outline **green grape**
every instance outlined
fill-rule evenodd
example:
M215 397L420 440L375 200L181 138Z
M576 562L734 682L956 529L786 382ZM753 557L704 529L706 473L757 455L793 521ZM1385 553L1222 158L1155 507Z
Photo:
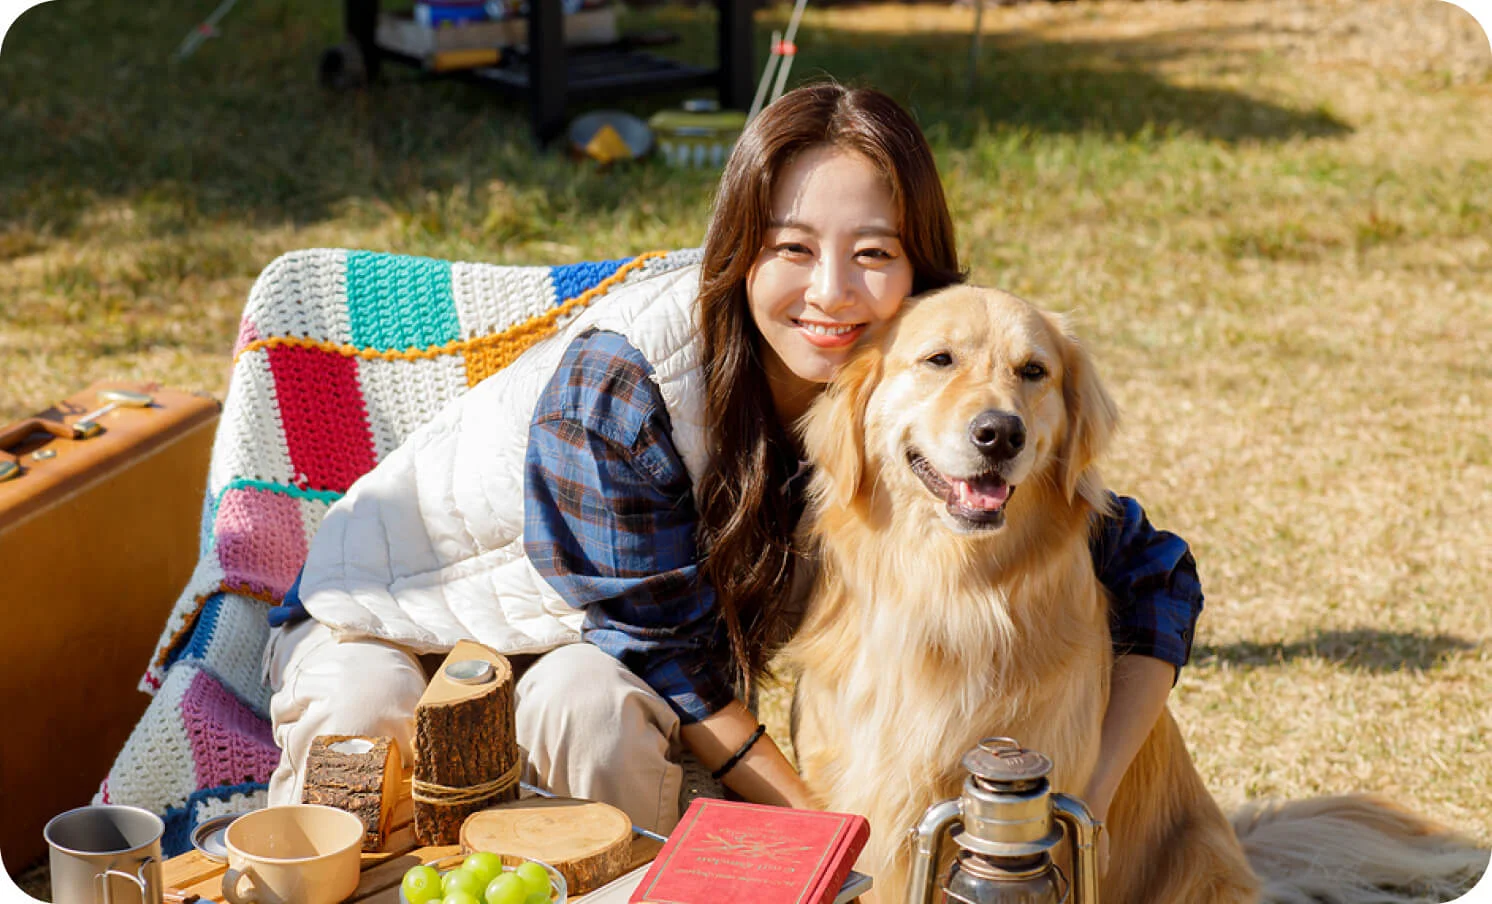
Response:
M443 892L440 874L436 869L427 865L420 865L412 868L405 873L402 882L402 888L405 898L412 904L428 904L441 898Z
M446 894L440 904L481 904L480 898L462 889L456 889Z
M524 904L551 904L550 890L539 892L535 892L531 893Z
M499 856L490 852L481 851L470 854L463 863L461 868L472 873L480 879L480 888L484 889L496 876L502 872L502 862Z
M549 873L539 864L528 860L516 868L515 874L523 880L530 896L541 893L547 901L551 889Z
M482 882L480 877L473 872L462 869L455 869L445 874L442 880L442 888L446 896L450 896L453 892L460 891L465 892L480 901L486 883Z
M527 888L523 880L514 873L505 872L493 879L484 892L486 904L527 904Z

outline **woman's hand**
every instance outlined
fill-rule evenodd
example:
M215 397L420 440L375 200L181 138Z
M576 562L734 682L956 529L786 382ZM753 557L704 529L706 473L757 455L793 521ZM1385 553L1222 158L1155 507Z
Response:
M769 735L763 735L721 780L733 791L750 802L815 810L807 787ZM681 728L682 738L700 762L712 771L724 764L750 737L760 722L740 701L735 701L709 717Z
M1111 796L1103 796L1103 790L1095 788L1091 783L1081 800L1087 805L1093 818L1101 824L1101 829L1098 833L1096 841L1096 856L1100 878L1106 875L1109 865L1110 846L1109 839L1110 834L1107 824L1107 817Z

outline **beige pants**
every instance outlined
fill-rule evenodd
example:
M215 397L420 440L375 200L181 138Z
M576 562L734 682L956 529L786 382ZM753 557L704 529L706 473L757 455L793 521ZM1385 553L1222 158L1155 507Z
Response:
M625 811L636 826L666 833L679 821L682 776L679 719L668 704L625 666L590 643L566 645L529 661L519 658L515 716L518 742L526 753L525 779L562 795L605 801ZM283 756L269 783L269 804L278 805L300 801L307 753L314 737L331 734L393 737L406 763L411 763L415 708L428 682L419 658L401 647L373 640L338 642L326 627L310 619L273 635L266 665L272 690L271 715L274 738Z

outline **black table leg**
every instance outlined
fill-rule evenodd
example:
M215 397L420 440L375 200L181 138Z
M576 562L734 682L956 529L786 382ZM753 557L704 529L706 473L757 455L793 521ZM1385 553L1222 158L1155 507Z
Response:
M718 89L721 106L728 109L747 110L754 96L753 73L753 21L751 0L719 0L718 28L719 80Z
M347 39L357 47L367 79L371 82L378 75L379 61L379 53L375 43L377 22L379 14L379 0L344 0L344 22Z
M564 132L567 88L567 71L563 16L560 0L538 0L529 4L529 103L532 132L539 144L544 146Z

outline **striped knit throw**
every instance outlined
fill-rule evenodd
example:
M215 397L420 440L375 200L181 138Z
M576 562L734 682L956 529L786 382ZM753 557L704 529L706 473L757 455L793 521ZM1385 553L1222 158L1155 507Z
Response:
M264 806L268 778L280 759L267 722L269 695L259 666L268 631L266 608L280 601L306 558L308 545L326 511L354 482L450 401L556 330L566 317L617 286L699 262L698 251L656 252L619 260L550 267L497 266L345 250L311 250L287 254L270 264L252 288L235 346L232 378L213 449L201 527L199 561L166 624L141 687L154 698L118 756L95 801L140 805L167 820L166 854L190 849L190 832L205 819Z

